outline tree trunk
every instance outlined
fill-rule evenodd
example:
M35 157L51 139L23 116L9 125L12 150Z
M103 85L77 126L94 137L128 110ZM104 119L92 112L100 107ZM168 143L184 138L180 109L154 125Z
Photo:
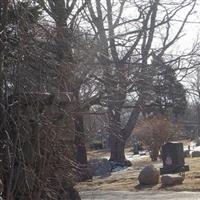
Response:
M109 109L108 114L109 112L109 129L110 139L111 153L110 160L121 164L119 165L123 165L130 166L131 165L130 161L126 160L125 153L125 145L127 140L131 134L136 124L140 111L139 102L140 104L140 99L139 99L135 106L135 107L132 111L130 116L125 127L123 129L121 126L121 122L120 118L121 118L122 103L121 106L117 105L112 105Z
M156 149L152 149L151 155L150 156L152 161L157 161L159 155L159 151Z
M111 153L110 157L110 161L112 161L121 166L130 165L130 163L127 163L127 161L125 157L125 145L126 139L125 141L124 137L121 127L121 106L117 105L119 104L111 104L108 110L109 118L109 129L108 129L110 137L110 153ZM113 102L112 100L111 102Z
M111 151L110 161L114 161L114 162L124 165L126 159L125 156L125 151L124 153L125 145L125 141L122 139L118 138L118 136L113 134L111 135L110 136L110 143L111 141L110 145Z
M130 166L133 164L128 160L126 159L125 154L125 146L126 140L122 139L115 135L111 135L110 138L111 143L111 147L110 151L111 153L110 158L109 160L114 162L116 165L123 166Z
M74 142L76 150L75 157L76 160L78 165L80 168L78 178L79 181L84 181L92 178L88 168L87 158L87 154L85 144L84 126L84 122L83 117L82 115L76 115L75 118L75 142Z
M156 146L152 146L150 157L152 161L157 161L158 160L159 152L160 146L159 148L156 144Z

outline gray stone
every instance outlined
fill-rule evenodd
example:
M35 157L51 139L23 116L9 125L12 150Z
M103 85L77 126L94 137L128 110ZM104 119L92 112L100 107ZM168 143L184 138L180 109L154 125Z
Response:
M172 185L182 184L184 180L185 179L181 176L176 174L165 174L167 175L163 175L161 178L161 182L163 186L174 186Z
M160 171L152 165L150 165L145 167L141 170L141 171L138 177L138 180L141 185L154 185L158 184L160 175Z
M200 157L200 151L193 151L192 153L192 157Z
M0 178L0 194L2 194L4 189L4 186L2 180Z
M89 160L88 164L89 166L90 171L93 176L103 176L110 175L112 170L112 168L111 164L108 159L103 158L101 159L93 159Z
M110 161L110 163L112 167L112 172L115 168L122 167L120 168L128 167L132 166L132 165L131 161L127 160L125 160L125 161L121 163L113 161Z
M198 136L195 140L196 146L200 146L200 138Z
M140 150L139 155L142 156L146 155L146 151L141 151Z
M184 157L190 157L190 150L184 150Z

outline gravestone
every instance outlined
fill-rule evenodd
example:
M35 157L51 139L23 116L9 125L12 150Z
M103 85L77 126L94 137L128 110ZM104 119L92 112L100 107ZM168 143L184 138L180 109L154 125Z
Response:
M133 145L133 151L134 155L140 154L139 153L139 146L137 142L136 141Z
M110 175L112 170L112 166L110 162L106 158L103 158L99 159L90 159L88 162L89 167L90 171L93 176L103 176Z
M172 142L168 142L162 146L162 152L163 168L160 169L160 173L163 174L177 173L182 172L189 171L189 166L187 165L185 165L184 156L183 145L182 143Z

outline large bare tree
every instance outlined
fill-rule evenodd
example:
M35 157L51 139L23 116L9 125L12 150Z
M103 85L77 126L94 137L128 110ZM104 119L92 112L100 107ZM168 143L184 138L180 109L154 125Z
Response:
M85 17L90 24L95 35L98 47L97 58L99 63L102 65L103 73L103 77L97 77L104 85L104 104L107 108L109 122L108 131L110 135L111 147L111 155L110 160L124 165L126 162L124 150L126 141L134 129L138 117L140 112L145 106L151 87L152 64L149 62L153 52L158 57L162 58L168 50L180 37L186 21L193 11L196 1L189 1L175 2L167 4L159 0L138 2L138 1L112 1L107 0L103 1L95 1L89 0L87 10L85 13ZM121 120L121 113L128 100L130 101L130 95L133 95L132 108L129 118L123 127ZM180 26L172 30L171 24L180 11L184 9L188 11L184 17ZM131 18L126 16L127 12L134 13Z
M55 199L59 198L64 199L79 199L77 193L73 187L77 179L76 172L81 171L79 160L75 160L76 150L74 147L76 136L75 132L76 128L72 114L78 107L75 98L76 86L74 73L78 62L75 61L73 52L74 48L76 31L76 21L78 14L83 7L77 8L76 0L72 2L62 1L40 1L39 4L54 21L53 26L48 23L38 20L31 21L35 13L32 13L38 5L28 1L11 3L4 1L0 10L3 11L0 21L2 26L1 33L1 37L2 47L1 51L2 81L2 112L1 117L5 118L1 121L1 148L3 149L2 158L4 164L3 168L4 196L7 199ZM85 156L80 158L84 161L84 168L87 161ZM84 145L81 150L85 149Z
M75 135L74 144L76 146L75 153L75 158L80 166L79 172L81 172L79 176L80 180L86 179L90 177L87 167L87 158L85 145L84 138L84 126L83 115L80 113L85 110L99 98L98 95L87 98L87 104L85 101L81 101L81 90L82 86L88 79L87 77L89 69L86 61L88 56L87 54L88 42L83 36L78 25L79 17L80 13L86 5L86 1L80 2L76 0L71 1L61 0L56 1L52 0L39 0L38 2L42 7L47 14L54 20L55 24L55 41L57 53L57 58L60 63L59 68L58 84L60 89L60 94L62 94L71 101L68 105L68 110L66 107L66 115L74 121L73 126L75 127L71 127L71 133ZM85 60L83 62L83 56Z

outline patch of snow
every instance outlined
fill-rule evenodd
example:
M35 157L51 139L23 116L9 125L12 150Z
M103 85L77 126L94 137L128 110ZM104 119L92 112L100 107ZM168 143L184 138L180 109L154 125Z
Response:
M145 158L149 157L149 153L146 153L144 156L143 152L140 156L139 154L137 155L133 155L133 153L127 153L126 156L127 159L131 161L142 160L144 158Z
M196 142L195 141L191 141L189 145L184 145L184 150L190 150L190 155L192 155L192 152L196 151L200 151L200 146L196 146ZM189 148L188 149L188 147L189 147Z
M114 172L118 172L123 170L127 171L127 167L121 167L119 166L115 168L111 171Z
M127 160L134 161L139 160L143 160L141 159L149 157L149 153L146 153L146 155L141 155L137 154L139 155L135 155L132 153L126 153L125 155ZM108 159L110 158L108 156L104 156L106 157L102 157Z
M116 174L114 175L118 174L122 174L126 172L131 170L132 171L134 169L132 165L131 167L116 167L116 168L112 170L112 174Z
M200 146L195 146L197 147L194 147L193 151L200 151Z
M196 146L196 142L192 141L191 143L190 141L190 145L191 149L194 149Z
M184 145L183 149L184 147L184 151L187 150L191 149L190 150L190 151L194 151L196 148L197 147L195 142L193 141L191 141L189 145Z

